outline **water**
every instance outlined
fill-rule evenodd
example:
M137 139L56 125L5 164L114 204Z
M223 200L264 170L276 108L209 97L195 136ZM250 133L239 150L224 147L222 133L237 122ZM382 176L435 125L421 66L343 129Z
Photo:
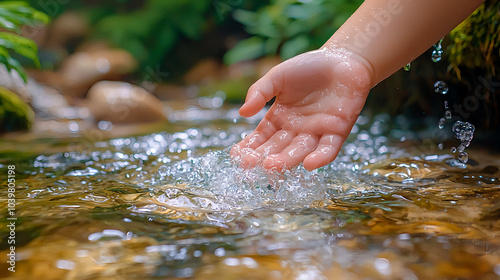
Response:
M439 129L443 129L445 125L446 121L445 118L440 118L439 122L438 123L438 127Z
M470 150L469 164L449 163L453 155L419 143L421 132L410 132L411 122L403 117L392 119L387 115L361 116L335 162L311 173L299 167L281 174L269 173L259 168L243 170L228 156L228 148L253 129L258 119L242 120L234 124L234 108L213 111L194 108L172 112L176 122L165 131L90 141L86 137L52 140L5 139L0 147L0 170L6 170L6 164L16 164L16 172L17 259L15 279L351 279L498 279L500 258L500 225L498 221L500 190L500 157L489 151ZM6 205L2 203L1 250L0 276L9 279L6 263ZM454 131L465 145L474 132L469 123L459 123ZM0 195L6 198L6 188L1 188ZM0 180L6 183L4 171Z
M468 153L464 151L466 147L468 147L473 137L474 131L475 129L473 125L467 122L457 121L453 125L452 130L456 137L461 143L456 147L451 147L451 152L454 153L459 152L457 157L459 164L452 160L447 160L448 164L455 166L459 166L467 163L469 158ZM444 103L445 112L444 117L439 119L438 126L439 129L444 129L447 120L452 120L452 114L449 108L448 101L445 100ZM439 39L441 40L433 46L432 57L432 62L437 62L441 60L442 52L442 43L443 39ZM443 95L447 94L449 89L447 84L443 81L436 81L434 85L434 91ZM443 143L440 143L441 147L438 150L442 150Z
M466 151L465 153L465 148L469 146L473 138L475 129L474 125L467 122L457 121L453 125L452 130L454 133L456 138L461 142L457 148L453 150L453 154L457 151L459 152L458 157L459 161L464 164L468 162L468 155Z
M447 84L443 81L437 81L434 85L435 92L440 94L445 95L448 93L448 88Z
M452 114L450 110L446 110L445 113L445 119L447 120L451 120L452 116Z
M443 51L441 50L434 50L432 51L432 55L431 57L433 62L438 62L442 59L442 55Z
M431 58L433 62L437 62L441 61L443 52L442 48L442 44L443 38L439 41L433 46L433 50L431 56Z

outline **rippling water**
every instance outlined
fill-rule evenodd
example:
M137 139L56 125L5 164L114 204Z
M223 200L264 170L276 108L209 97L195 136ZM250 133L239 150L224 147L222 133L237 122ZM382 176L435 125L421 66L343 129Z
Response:
M233 122L235 110L201 111L192 109L174 112L175 125L165 131L138 136L89 141L84 134L72 139L3 141L0 155L1 199L7 198L7 165L15 164L17 185L16 273L8 273L8 221L6 202L1 204L0 276L12 279L326 279L500 279L500 171L500 156L471 148L469 165L460 164L448 150L439 151L436 144L420 134L408 131L409 122L401 117L391 120L386 116L360 117L336 161L311 173L300 167L280 174L271 174L258 168L243 170L228 157L229 147L250 132L257 120Z

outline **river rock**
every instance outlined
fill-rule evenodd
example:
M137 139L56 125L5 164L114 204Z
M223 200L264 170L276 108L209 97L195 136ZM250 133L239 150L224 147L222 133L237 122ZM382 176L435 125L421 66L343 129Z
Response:
M125 50L117 49L110 49L98 47L79 51L66 58L57 72L53 72L45 71L46 72L33 73L34 78L47 85L52 86L58 89L66 96L74 98L75 97L79 98L84 97L91 86L98 81L109 80L121 80L128 74L134 71L137 66L137 60Z
M131 123L142 123L162 121L168 120L163 112L162 102L147 91L142 88L124 82L102 81L93 85L90 89L87 96L87 105L91 113L97 121L105 120L116 124Z
M184 76L184 80L186 84L205 84L221 78L221 65L214 59L209 58L203 60L199 62L188 71Z
M191 99L196 97L198 93L198 88L195 86L184 86L166 83L161 83L153 87L151 91L162 100L182 100Z
M14 71L9 71L4 67L0 65L0 87L3 87L15 93L24 101L31 105L31 106L36 113L38 117L47 118L52 118L56 119L61 118L85 118L85 116L76 116L70 112L72 108L71 109L66 99L54 88L40 84L30 77L29 76L26 84L22 79L18 73Z
M69 45L74 44L78 42L83 40L88 34L89 30L89 26L88 22L83 15L75 12L70 11L64 13L53 20L49 27L48 38L43 47L55 50L62 50L66 49Z

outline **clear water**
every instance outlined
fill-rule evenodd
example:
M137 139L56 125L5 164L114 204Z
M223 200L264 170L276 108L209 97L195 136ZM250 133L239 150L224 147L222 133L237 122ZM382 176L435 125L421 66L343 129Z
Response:
M500 155L471 149L468 164L449 164L454 157L447 148L441 151L427 136L429 132L410 132L411 122L402 117L391 119L385 115L359 118L340 154L332 164L311 173L299 167L281 174L270 174L259 168L243 170L229 158L228 148L252 130L261 115L247 121L238 118L236 109L207 110L192 107L172 112L169 118L175 123L163 131L132 137L116 137L106 140L92 141L82 133L79 137L55 139L3 140L0 150L0 181L6 182L7 166L15 163L17 184L16 273L7 272L7 204L1 203L0 276L7 279L344 279L500 279L500 180ZM7 198L6 183L2 184L0 197Z

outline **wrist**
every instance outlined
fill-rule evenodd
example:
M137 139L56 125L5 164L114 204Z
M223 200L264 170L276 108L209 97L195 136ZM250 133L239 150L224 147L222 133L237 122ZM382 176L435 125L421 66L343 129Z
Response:
M360 90L368 90L376 85L376 75L372 63L354 50L350 49L339 44L332 43L330 40L325 45L320 48L320 50L324 51L334 67L338 67L342 68L335 72L345 74L347 79L354 80Z

